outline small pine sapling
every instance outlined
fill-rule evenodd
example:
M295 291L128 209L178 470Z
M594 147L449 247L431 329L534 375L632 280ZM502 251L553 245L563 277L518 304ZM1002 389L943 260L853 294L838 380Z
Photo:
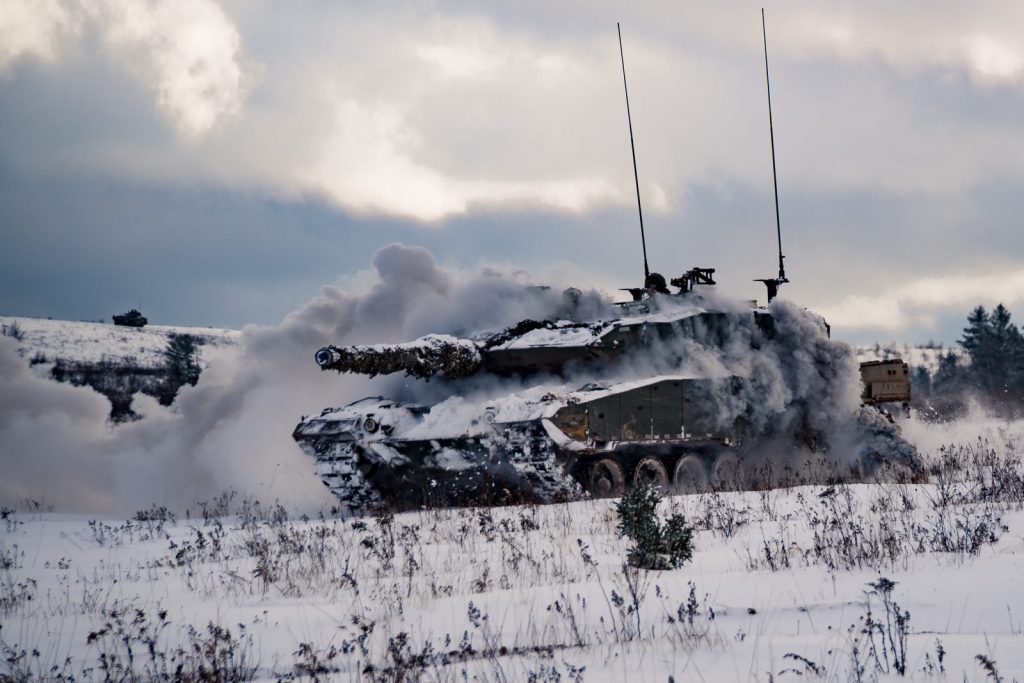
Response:
M678 568L692 558L692 530L682 514L673 514L663 523L657 518L657 507L662 497L655 488L645 483L630 489L615 506L619 518L618 531L621 536L633 540L633 546L628 550L627 563L632 566L650 570L661 570Z

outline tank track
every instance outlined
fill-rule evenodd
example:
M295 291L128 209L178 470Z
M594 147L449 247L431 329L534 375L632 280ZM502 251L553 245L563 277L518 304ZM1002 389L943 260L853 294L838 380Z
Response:
M491 456L490 470L497 462L513 469L517 480L514 484L516 495L528 500L547 503L581 499L586 495L578 481L564 471L558 460L557 449L540 440L527 437L509 442L496 438L488 444ZM318 442L311 453L315 461L316 474L339 503L340 512L355 515L363 514L387 506L388 502L375 485L362 473L358 448L352 443L325 441Z
M508 490L519 500L546 503L579 500L598 493L588 493L578 477L585 479L586 465L571 467L566 463L566 456L537 423L518 423L477 442L475 447L455 448L466 456L466 461L475 463L471 470L479 474L485 471L505 482ZM345 514L358 515L381 509L396 501L365 476L362 470L359 449L355 442L325 439L316 443L310 454L315 458L316 473L339 502L339 510ZM920 459L915 449L900 437L898 428L875 409L862 409L858 417L859 427L863 430L866 447L862 453L856 479L862 479L877 474L887 466L901 466L911 473L921 471ZM746 467L742 454L729 448L695 444L681 453L637 450L613 451L589 458L595 462L603 457L619 462L625 489L632 483L634 466L641 456L659 459L665 466L669 486L673 485L673 466L683 454L696 456L703 465L705 484L700 490L715 488L744 489L743 482L721 482L716 475L716 461L722 456L737 458L741 467ZM458 503L459 498L423 503L430 505ZM451 444L444 446L432 441L429 450L452 449ZM468 505L474 502L471 496L464 500ZM620 490L610 495L622 495Z
M537 501L546 503L580 499L586 496L580 483L566 471L560 462L560 455L557 448L546 436L539 433L537 425L529 424L508 430L503 437L494 437L491 444L492 453L495 457L506 460L515 470L519 478L520 487L527 496Z
M334 496L339 500L341 511L353 514L362 514L382 506L384 502L377 490L368 482L358 466L358 456L352 443L322 441L315 447L313 455L315 462L316 473Z

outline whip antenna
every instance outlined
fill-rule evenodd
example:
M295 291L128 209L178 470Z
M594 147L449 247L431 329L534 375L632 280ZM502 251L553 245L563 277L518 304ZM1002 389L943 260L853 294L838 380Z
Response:
M768 302L770 303L777 294L780 285L789 282L785 274L781 238L781 227L774 140L773 120L771 107L770 84L764 8L762 8L762 30L764 50L769 120L771 148L773 180L778 252L778 264L779 268L778 277L773 279L764 279L758 280L765 284L768 290Z
M617 26L620 51L620 58L622 65L624 88L627 111L627 119L629 127L630 140L637 199L644 264L645 282L650 274L647 257L639 186L635 148L628 95L628 87L626 81L626 74L622 44L621 31L621 26L617 21Z

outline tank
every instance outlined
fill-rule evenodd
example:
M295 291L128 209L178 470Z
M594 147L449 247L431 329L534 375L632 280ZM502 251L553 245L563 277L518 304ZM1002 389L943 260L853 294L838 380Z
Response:
M526 320L498 332L483 332L464 338L436 334L396 345L326 346L314 354L320 369L371 376L404 373L415 381L439 381L442 400L426 404L372 397L301 420L292 436L313 460L320 478L347 510L358 512L382 505L393 509L522 501L548 502L620 495L633 483L646 483L679 493L766 486L785 468L772 454L795 451L826 456L836 453L836 434L855 435L857 456L835 463L819 476L820 480L862 479L892 465L911 478L923 471L915 449L900 437L897 424L856 403L859 386L851 399L842 389L858 371L852 356L828 338L828 327L820 317L784 303L763 308L701 295L686 276L671 281L680 290L630 290L634 300L617 306L619 317L593 320ZM513 391L485 396L466 398L481 377L515 378ZM807 390L786 387L772 373L795 377ZM847 406L840 419L828 411L830 401Z
M139 328L143 327L148 323L148 319L142 315L137 309L132 309L128 312L123 314L112 316L114 325L123 326L135 327Z
M403 373L410 378L399 390L407 400L369 398L301 420L292 436L313 459L321 478L347 509L357 511L380 505L396 508L518 500L556 501L585 496L617 496L635 481L683 492L865 478L890 469L899 477L915 478L923 472L916 450L901 437L894 418L861 401L860 370L848 346L830 341L828 326L821 317L775 299L786 278L775 166L774 126L770 124L778 266L777 277L757 279L766 286L768 307L760 308L705 295L704 289L715 284L713 268L694 268L671 280L649 270L621 37L620 53L643 257L644 287L625 289L632 297L610 315L588 316L572 311L556 319L526 319L504 330L473 333L460 337L435 334L400 344L324 347L314 355L320 369L371 376ZM433 391L415 391L418 382L434 382ZM764 36L767 81L767 40Z

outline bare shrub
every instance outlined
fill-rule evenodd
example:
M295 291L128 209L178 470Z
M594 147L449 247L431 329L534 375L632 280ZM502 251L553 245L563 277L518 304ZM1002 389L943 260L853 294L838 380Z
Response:
M9 324L4 324L0 325L0 335L12 338L20 342L24 340L24 333L17 321L14 321Z
M210 622L202 630L190 625L184 629L185 646L169 647L167 631L170 626L166 610L159 609L154 620L145 610L124 606L116 606L104 612L104 626L88 633L87 644L96 649L96 669L107 680L153 680L252 681L259 667L253 660L253 640L241 623L237 626L238 636L234 636L229 628ZM87 679L95 670L88 668L81 673Z

